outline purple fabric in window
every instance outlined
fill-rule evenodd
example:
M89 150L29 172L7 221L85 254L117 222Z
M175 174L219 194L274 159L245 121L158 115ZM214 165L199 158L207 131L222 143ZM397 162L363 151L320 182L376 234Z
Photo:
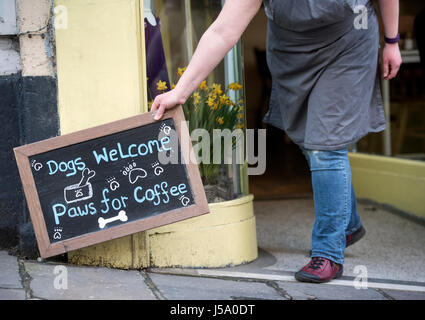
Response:
M162 40L160 27L161 29L160 19L156 17L157 26L152 26L146 18L144 19L145 33L146 55L146 62L148 82L148 90L149 100L154 99L157 95L161 93L157 89L157 85L158 81L165 81L169 90L170 86L169 80Z

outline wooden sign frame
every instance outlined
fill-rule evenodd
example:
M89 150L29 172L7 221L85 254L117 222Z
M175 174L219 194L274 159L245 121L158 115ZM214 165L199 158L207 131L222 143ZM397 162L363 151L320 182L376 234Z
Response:
M57 149L135 128L152 123L159 122L153 119L153 111L87 129L14 148L14 152L36 237L39 250L42 258L46 258L95 244L143 231L204 214L209 213L209 208L197 164L187 160L185 162L187 176L194 199L194 204L190 206L167 211L162 214L149 217L126 223L103 230L93 232L61 241L51 243L48 234L35 182L30 164L29 157ZM166 111L160 121L169 118L173 118L180 145L183 140L191 158L195 160L190 137L181 105Z

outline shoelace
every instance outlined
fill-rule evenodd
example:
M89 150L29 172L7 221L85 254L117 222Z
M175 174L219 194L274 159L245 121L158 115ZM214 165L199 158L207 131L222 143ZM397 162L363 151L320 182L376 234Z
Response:
M313 257L311 262L309 266L309 268L315 270L320 269L325 261L325 259L318 257Z

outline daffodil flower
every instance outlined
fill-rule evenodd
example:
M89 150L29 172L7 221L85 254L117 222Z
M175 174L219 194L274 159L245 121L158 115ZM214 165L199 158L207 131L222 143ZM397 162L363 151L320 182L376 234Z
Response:
M213 91L218 95L221 95L222 94L221 85L217 84L214 83L212 86L213 87Z
M178 68L177 72L179 76L180 78L186 69L186 67L182 68Z
M164 91L168 89L165 81L163 81L159 80L157 83L157 90L160 91Z
M196 91L193 95L193 100L195 104L199 104L201 99L201 97L199 93L197 92Z
M234 91L240 90L244 87L243 86L236 82L229 84L228 88L231 90L236 90Z
M215 104L215 99L214 99L211 97L209 97L207 101L207 105L211 107Z
M208 91L208 86L206 84L206 80L205 80L201 82L200 87L201 90Z
M224 106L224 104L228 105L228 101L231 99L224 94L222 95L221 95L219 100L221 105L222 103Z

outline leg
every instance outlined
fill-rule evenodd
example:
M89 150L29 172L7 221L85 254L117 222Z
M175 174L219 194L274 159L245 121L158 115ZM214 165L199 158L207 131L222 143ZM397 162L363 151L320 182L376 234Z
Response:
M322 257L343 265L344 257L346 230L350 223L352 216L354 225L359 222L357 213L355 206L352 202L353 193L351 179L351 171L348 159L348 153L346 149L342 150L328 151L317 151L302 149L310 166L314 196L315 215L315 219L312 236L312 257Z
M362 225L360 217L357 210L357 205L356 196L354 190L353 184L351 182L351 204L350 219L348 223L347 227L345 231L346 238L362 228ZM301 148L302 151L307 160L309 166L310 168L310 158L309 151L303 148ZM364 234L362 230L362 232L362 236L360 236L361 238ZM354 240L350 238L349 242ZM360 238L356 239L354 241L358 241ZM346 246L350 245L346 242ZM310 250L310 257L312 253Z
M346 229L346 236L350 235L361 228L362 226L361 220L357 210L357 202L353 186L351 183L351 214L350 219L348 225Z

